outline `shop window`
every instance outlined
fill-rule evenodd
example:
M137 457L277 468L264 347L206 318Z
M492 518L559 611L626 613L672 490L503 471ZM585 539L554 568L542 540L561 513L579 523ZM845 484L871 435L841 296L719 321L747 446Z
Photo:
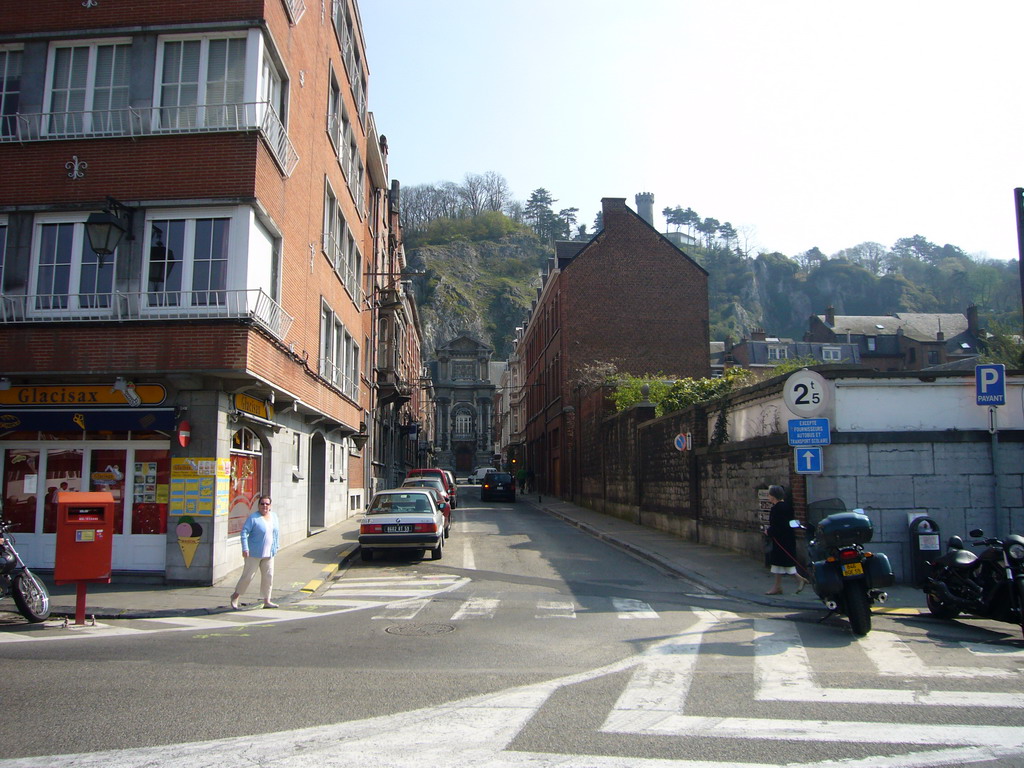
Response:
M134 454L134 483L131 526L131 534L166 534L170 478L170 459L168 450L136 450ZM118 469L116 463L112 466L108 463L103 470L116 475Z
M16 533L36 533L36 518L37 498L40 491L39 474L39 452L35 450L9 450L5 451L4 468L4 494L3 517L12 524L11 530Z
M62 492L82 492L82 473L83 453L81 449L62 450L58 449L49 449L46 454L45 491L43 533L57 533L57 524L58 494ZM123 520L123 511L115 509L114 533L121 533Z
M115 511L114 530L115 534L121 534L123 530L123 523L126 481L127 451L123 449L93 449L90 454L89 486L88 490L96 492L110 492L115 500ZM136 486L136 497L139 490Z
M230 456L231 472L228 535L237 535L241 530L247 518L256 508L257 501L262 491L262 443L258 435L251 429L244 427L233 434Z

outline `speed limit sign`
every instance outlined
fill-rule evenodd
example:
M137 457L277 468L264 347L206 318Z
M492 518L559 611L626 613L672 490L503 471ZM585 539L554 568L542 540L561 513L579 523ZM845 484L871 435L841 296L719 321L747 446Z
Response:
M783 391L784 401L790 411L798 417L812 418L824 413L830 403L830 391L828 381L817 372L805 368L790 375L786 380Z

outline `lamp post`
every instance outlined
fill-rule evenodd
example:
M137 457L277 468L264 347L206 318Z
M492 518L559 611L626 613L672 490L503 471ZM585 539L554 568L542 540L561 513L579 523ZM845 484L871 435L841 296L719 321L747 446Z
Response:
M127 234L127 240L133 240L132 227L133 217L135 209L124 205L108 195L106 205L102 213L91 213L86 222L86 231L90 246L97 255L100 267L104 266L104 257L113 254L123 237Z

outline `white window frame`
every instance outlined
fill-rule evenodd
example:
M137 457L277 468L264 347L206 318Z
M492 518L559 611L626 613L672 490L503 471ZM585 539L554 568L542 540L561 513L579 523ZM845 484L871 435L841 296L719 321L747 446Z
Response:
M768 350L768 361L777 360L784 360L788 358L788 352L787 347L778 345L769 345Z
M255 102L262 68L257 69L257 62L262 62L261 38L259 30L253 29L246 31L183 35L173 35L161 36L158 41L153 94L153 127L175 131L192 128L197 130L209 126L223 126L228 122L223 118L219 120L207 113L208 105L207 94L210 86L209 49L211 42L240 39L244 41L242 93L238 108L244 110L243 104ZM163 100L163 88L175 81L164 82L163 73L167 44L185 43L199 41L200 48L195 102L167 104ZM190 107L196 109L192 122L186 120L183 127L179 111L174 112L174 119L168 119L171 110L186 110ZM250 121L255 122L255 115L248 115L243 111L236 127L245 127ZM222 115L227 116L227 107L223 107Z
M868 351L877 351L877 337L873 336L866 336L866 347Z
M110 125L96 125L94 112L97 89L96 78L98 48L112 47L116 50L120 45L128 49L128 58L125 75L131 74L131 48L132 40L129 36L112 38L63 41L51 44L48 51L47 64L45 79L44 112L52 114L40 128L43 135L79 135L99 131L109 130ZM57 50L87 49L87 55L85 81L83 88L85 92L81 110L55 110L53 102L55 87L53 80L56 74ZM124 106L107 109L108 119L113 119L112 109L126 109L130 102L129 82L124 84L123 89L126 97ZM64 115L62 130L56 128L57 115ZM69 116L81 114L81 124L74 125L74 118ZM73 125L69 130L69 119Z
M23 46L0 46L0 136L12 136L18 133L17 119L16 114L20 109L21 93L21 80L23 73ZM16 78L8 74L15 68L12 62L16 62L17 74ZM15 85L7 91L7 83L13 80Z
M339 159L339 163L343 152L347 114L342 93L341 84L332 66L329 66L328 101L328 112L326 118L326 131L334 147L335 153Z
M161 210L153 209L147 212L143 242L143 271L142 296L148 309L156 311L166 309L170 312L179 312L183 309L194 308L200 310L221 305L210 301L206 303L196 302L194 293L222 292L226 298L231 292L247 288L246 284L248 208L194 208ZM227 220L227 247L222 260L226 261L225 286L215 288L193 288L196 227L197 220L216 219ZM184 241L186 250L181 256L182 273L179 286L175 291L157 290L150 281L154 221L185 221ZM181 295L178 303L168 303L167 298L175 293Z
M5 215L0 215L0 295L4 294L4 278L6 263L7 237L8 231L8 217Z
M822 359L826 362L836 362L842 360L842 351L840 347L822 347Z
M33 225L29 287L28 293L34 298L27 312L33 316L87 315L100 317L112 315L114 311L113 297L117 252L104 257L104 268L111 276L111 287L109 292L82 293L82 270L85 263L85 249L89 247L85 229L85 223L89 213L40 214L36 216ZM41 306L40 278L41 254L44 226L67 225L73 226L67 290L64 294L55 294L48 290L42 296L66 296L66 305L62 307ZM106 297L105 306L82 306L81 296Z

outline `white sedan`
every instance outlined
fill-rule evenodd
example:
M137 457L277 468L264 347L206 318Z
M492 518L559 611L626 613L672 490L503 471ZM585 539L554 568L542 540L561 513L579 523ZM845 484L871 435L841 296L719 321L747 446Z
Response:
M430 550L432 560L440 560L443 556L445 520L441 511L435 502L432 492L427 489L403 488L376 492L360 522L359 540L362 561L370 561L376 549L407 549Z

